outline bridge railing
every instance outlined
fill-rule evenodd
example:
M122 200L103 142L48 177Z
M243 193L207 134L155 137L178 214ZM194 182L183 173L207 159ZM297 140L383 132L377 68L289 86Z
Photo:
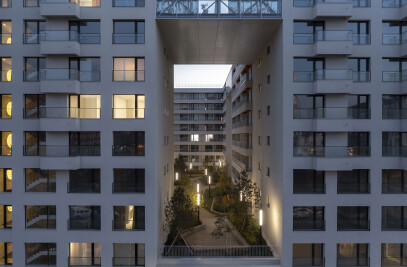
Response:
M277 256L274 249L270 246L265 245L261 246L257 246L195 246L191 247L187 246L166 246L162 247L161 254L163 257L180 258L209 257L224 258L276 258Z
M157 0L157 18L189 18L193 17L202 18L268 18L281 17L281 0Z

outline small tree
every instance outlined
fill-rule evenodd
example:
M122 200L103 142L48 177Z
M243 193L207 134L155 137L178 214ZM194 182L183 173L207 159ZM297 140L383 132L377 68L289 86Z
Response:
M216 239L218 239L224 236L226 236L226 243L227 241L227 235L231 233L234 229L232 225L228 222L226 215L222 214L223 215L218 215L216 220L215 223L215 228L211 234L212 237Z
M176 159L175 158L174 165L174 170L180 174L184 174L187 167L184 161L184 155L183 157L180 153Z

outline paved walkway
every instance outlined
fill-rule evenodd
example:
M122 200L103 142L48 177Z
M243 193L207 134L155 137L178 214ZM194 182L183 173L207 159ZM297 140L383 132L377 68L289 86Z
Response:
M215 227L216 216L209 212L204 208L200 208L200 219L205 226L205 228L198 231L186 237L186 240L190 246L237 246L244 245L235 237L234 233L235 229L232 233L229 233L224 236L217 239L213 238L211 234L214 231Z

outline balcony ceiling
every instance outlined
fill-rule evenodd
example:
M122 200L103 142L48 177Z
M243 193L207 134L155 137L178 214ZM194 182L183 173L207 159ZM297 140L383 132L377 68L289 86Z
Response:
M165 46L175 64L252 64L258 56L260 51L265 47L266 43L271 37L273 32L282 21L279 19L157 19L157 23L165 43Z

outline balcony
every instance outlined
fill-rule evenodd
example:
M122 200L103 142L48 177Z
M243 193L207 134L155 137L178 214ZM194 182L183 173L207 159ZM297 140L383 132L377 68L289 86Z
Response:
M113 81L118 82L140 82L145 80L145 74L144 70L138 70L140 71L132 70L113 70L112 74L113 76Z
M367 257L338 257L337 260L337 267L343 267L350 266L348 267L365 266L370 266L370 259Z
M61 68L59 69L45 69L40 72L40 88L42 93L65 93L80 94L80 82L100 82L100 71L81 71L74 69L67 69Z
M335 31L317 31L314 38L315 42L314 49L314 55L348 55L352 54L353 48L353 35L352 31L345 31L337 30Z
M30 156L53 157L69 157L90 156L100 156L100 145L85 146L53 145L24 145L24 156Z
M322 147L304 146L296 146L293 153L294 157L315 157L338 158L342 158L365 157L370 157L370 146L361 146L357 147L353 146L354 147L346 146L326 146Z
M308 220L298 219L294 219L293 224L293 231L310 231L314 230L319 231L325 231L325 221L323 220Z
M250 1L246 0L240 1L203 0L194 0L186 2L181 0L157 0L157 18L232 18L277 18L281 17L281 0L260 0Z
M390 33L383 34L382 41L383 45L391 45L392 49L394 45L398 45L395 47L398 48L400 52L394 55L397 56L403 57L407 55L407 31L404 32L400 34ZM406 11L406 17L407 15L407 9Z
M351 17L352 14L353 2L352 0L316 0L314 6L314 18L326 18L339 17L347 18Z
M329 107L327 108L304 108L294 109L293 112L294 119L370 119L370 109L360 109L348 107L337 107L333 108Z
M75 31L64 31L44 31L39 35L40 39L40 53L44 55L58 55L75 56L79 56L80 54L79 34Z
M385 157L407 157L407 146L383 146L382 149L382 156Z
M294 0L294 6L297 7L313 7L317 1L325 1L323 0ZM352 6L355 7L370 7L371 5L371 0L352 0ZM339 1L337 2L341 2L343 1Z
M382 231L406 231L407 229L407 218L406 220L400 219L391 220L387 219L382 219Z
M205 258L205 259L213 257L214 258L275 258L276 256L274 250L271 246L227 246L223 247L207 246L195 246L191 247L185 246L164 246L161 250L161 255L166 258ZM272 266L277 263L274 263Z
M80 11L79 2L81 0L44 0L46 1L41 1L40 8L40 15L47 18L66 18L79 19L80 17Z
M292 259L293 265L294 266L306 267L317 266L325 266L325 258L321 257L296 257Z
M293 77L293 82L314 82L313 86L315 93L351 93L353 85L352 84L354 78L352 70L342 70L324 69L319 70L311 71L295 71Z
M145 34L139 34L117 33L113 33L112 36L112 43L115 44L144 44L145 42Z
M115 193L145 193L145 186L144 184L140 184L133 182L134 183L127 182L129 183L118 182L116 182L112 184L112 192Z
M144 119L145 117L145 109L143 108L113 108L112 111L112 115L114 119Z
M68 266L101 266L101 258L99 257L69 257L68 260Z
M112 148L112 156L144 156L145 154L145 149L144 145L113 145Z
M382 118L385 119L407 119L407 108L383 108L382 111Z

